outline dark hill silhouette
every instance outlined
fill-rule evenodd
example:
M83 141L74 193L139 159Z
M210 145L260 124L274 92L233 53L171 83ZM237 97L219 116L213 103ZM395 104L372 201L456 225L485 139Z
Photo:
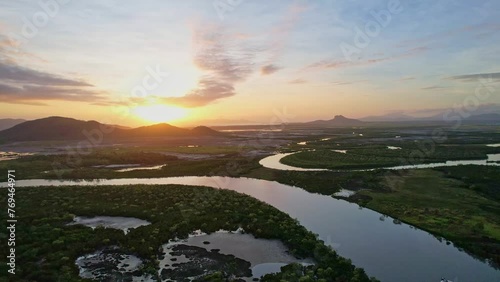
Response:
M6 142L21 141L63 140L86 140L88 135L95 134L96 131L104 133L109 138L117 139L146 137L179 136L196 136L219 135L220 133L207 127L198 127L192 130L177 127L164 123L130 129L125 128L121 126L103 124L96 121L85 121L62 117L49 117L30 121L27 121L0 132L0 141Z
M95 121L83 121L70 118L58 117L47 117L49 118L44 118L25 122L0 132L0 139L8 141L29 141L52 140L63 140L84 139L85 137L82 132L85 130L89 131L95 129L99 129L101 124Z
M347 118L342 115L336 115L333 119L329 120L318 120L310 122L304 123L307 125L316 126L335 127L354 126L358 126L366 124L362 121L355 119L353 119Z
M206 126L199 126L192 129L191 130L192 134L197 135L213 135L211 136L223 135L223 133L213 129Z
M25 122L27 120L21 119L12 119L9 118L5 119L0 119L0 131L3 130L10 128L18 124Z
M176 127L166 123L154 124L156 125L144 126L123 131L119 132L126 137L150 137L173 136L185 136L190 135L190 131L187 129Z

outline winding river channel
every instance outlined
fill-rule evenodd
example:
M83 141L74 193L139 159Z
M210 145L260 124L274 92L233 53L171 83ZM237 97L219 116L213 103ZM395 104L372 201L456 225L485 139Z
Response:
M432 168L449 166L470 165L479 165L496 166L500 166L500 154L488 154L487 159L479 160L460 160L432 163L409 165L394 166L377 168L367 169L351 169L348 171L372 171L378 169L396 170L413 169L417 169ZM281 159L287 156L295 154L301 152L282 153L278 153L274 155L269 156L260 160L259 163L263 166L267 168L280 170L303 171L329 171L329 169L313 168L304 168L292 166L281 163ZM338 152L341 153L346 153L344 152ZM333 170L336 171L341 171L339 170Z
M32 180L21 180L16 182L16 187L40 186L101 185L148 184L170 184L199 185L232 190L252 196L271 205L295 218L309 230L315 233L342 256L351 259L356 266L364 268L370 276L374 276L383 281L406 281L410 282L437 281L444 277L453 281L468 281L483 282L500 281L500 271L460 250L453 246L440 241L430 234L405 224L395 224L392 218L383 216L379 213L342 200L338 200L328 196L310 193L302 189L270 181L246 178L208 177L189 177L180 177L137 179L138 178L84 181ZM0 187L6 187L6 183L2 183Z

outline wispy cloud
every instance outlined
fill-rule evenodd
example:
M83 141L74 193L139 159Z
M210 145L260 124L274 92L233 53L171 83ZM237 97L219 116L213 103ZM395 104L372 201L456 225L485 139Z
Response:
M272 74L276 72L281 69L281 67L271 64L267 65L266 65L261 68L261 74L263 75L267 75Z
M14 39L10 38L11 37L5 35L5 33L0 33L0 61L10 63L14 63L20 60L28 60L32 61L34 60L43 62L44 60L39 57L20 48L20 43ZM0 21L0 27L1 27L2 23ZM0 28L0 32L4 31Z
M15 83L24 83L40 85L72 86L93 86L90 84L85 82L72 79L65 78L50 73L39 71L24 67L14 64L8 64L0 61L0 81L7 81Z
M445 79L452 80L453 80L465 82L476 82L481 79L484 79L496 81L500 81L500 72L495 72L497 73L482 73L474 74L460 75L448 77Z
M452 37L458 36L462 37L465 35L478 35L487 31L497 31L500 27L498 24L483 23L485 24L473 25L468 25L456 28L450 29L446 31L435 33L424 37L408 40L403 41L397 46L401 47L405 47L412 46L416 44L434 44L435 47L435 43L441 41L448 40Z
M303 84L307 83L307 80L302 79L298 78L299 79L294 79L289 81L290 84Z
M403 77L400 79L398 80L401 81L405 81L414 80L417 78L410 76L406 76L408 77Z
M428 87L424 87L420 89L424 90L428 90L443 89L447 87L439 86L430 86Z
M100 92L85 89L62 87L40 86L31 86L27 85L19 87L4 84L0 84L0 102L7 103L18 104L41 105L46 105L46 101L52 100L71 101L75 101L93 103L106 100L105 96Z
M202 27L198 26L193 32L193 40L196 50L193 62L205 74L199 79L197 87L182 97L170 97L162 98L163 102L188 107L197 107L204 106L218 100L236 95L236 85L246 80L255 70L255 58L258 52L266 52L269 56L260 70L261 75L270 75L283 68L275 63L283 53L286 45L288 36L305 10L306 6L292 4L288 8L281 23L269 33L270 39L266 47L260 48L249 47L248 40L253 38L241 34L231 35L224 33L224 28L220 26L206 25Z
M368 59L370 60L360 61L355 61L339 60L327 59L316 62L309 65L304 68L306 69L311 70L318 70L335 69L360 66L375 64L381 62L382 62L394 59L390 57L385 57L387 58Z
M231 41L231 37L223 33L220 27L216 26L211 26L203 28L199 28L194 31L193 42L197 49L193 60L195 65L205 73L199 80L197 87L184 96L180 97L169 97L163 98L163 101L170 104L174 104L186 107L196 107L203 106L220 99L230 97L236 94L235 89L235 84L244 81L254 70L254 65L252 60L255 54L252 50L235 44Z
M419 54L428 50L428 47L417 47L411 49L404 53L386 57L368 59L364 60L351 60L353 61L345 60L326 59L310 64L303 68L303 70L319 70L338 69L342 68L364 66L369 65L406 58L414 56Z
M337 85L349 85L357 83L367 82L369 80L359 80L357 81L338 81L332 82L332 84Z
M200 80L196 89L194 89L188 94L184 96L180 97L169 97L163 98L163 101L169 104L173 104L178 105L185 107L198 107L206 105L216 100L229 97L235 95L235 88L231 82L225 82L217 78L206 77Z
M0 102L14 104L47 105L46 101L52 101L56 100L65 101L76 101L92 103L95 102L106 101L106 94L101 91L96 91L90 83L77 79L70 78L51 73L22 66L9 57L10 53L8 49L12 46L4 40L0 42L0 73Z

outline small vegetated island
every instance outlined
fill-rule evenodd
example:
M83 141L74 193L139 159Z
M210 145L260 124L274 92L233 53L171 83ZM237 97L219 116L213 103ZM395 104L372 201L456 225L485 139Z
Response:
M343 145L341 150L333 144L329 145L309 143L309 147L315 150L300 151L282 158L280 162L287 165L306 168L323 168L336 170L385 168L413 164L437 163L456 160L469 160L486 159L488 154L495 153L500 150L482 145L462 145L448 146L444 145L438 146L432 143L432 148L422 154L422 150L427 150L428 145L421 145L408 143L398 144L398 149L388 149L392 146L386 146L365 144L356 146L349 144Z
M233 191L194 186L168 185L124 185L92 187L75 186L67 187L34 187L18 188L17 193L19 216L18 239L16 273L9 281L90 281L79 276L79 270L76 261L84 265L82 257L90 254L96 259L96 251L106 259L95 268L102 272L99 281L131 281L135 278L146 277L152 281L164 281L168 276L162 278L159 272L159 260L163 257L162 246L172 240L186 237L196 229L210 234L219 230L236 230L240 228L258 238L279 239L294 257L311 259L315 263L310 265L293 264L283 267L280 273L265 275L260 281L378 281L367 277L363 270L353 266L350 261L339 256L314 235L285 213L253 198ZM193 256L203 256L219 262L208 266L192 278L196 281L236 281L249 272L248 263L234 256L228 256L192 247L185 247L175 250ZM76 216L90 218L98 216L127 218L137 218L151 224L139 224L137 228L126 230L99 227L94 228L72 223ZM133 272L122 272L131 266L135 267ZM2 262L0 269L6 272L6 263ZM6 194L2 193L0 201L5 201ZM7 256L2 248L2 259ZM1 219L4 223L6 218L3 213ZM184 277L177 281L189 281ZM183 261L175 265L182 267Z

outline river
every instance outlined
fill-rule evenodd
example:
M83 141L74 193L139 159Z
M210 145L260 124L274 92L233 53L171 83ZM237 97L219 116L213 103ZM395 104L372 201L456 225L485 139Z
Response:
M405 224L394 224L392 218L384 217L376 212L342 200L338 200L328 196L310 193L302 189L270 181L246 178L208 177L189 177L115 179L87 181L29 180L16 181L16 187L37 186L91 185L156 184L172 184L199 185L232 190L252 196L271 205L295 218L309 230L315 233L342 256L351 259L356 266L364 268L370 276L374 276L383 281L406 281L410 282L437 281L442 277L455 281L468 281L483 282L500 281L500 271L456 248L452 244L448 245L428 233ZM6 183L2 183L0 187L6 187Z
M430 168L443 167L465 165L477 165L496 166L500 166L500 154L488 154L487 159L479 160L462 160L450 161L435 163L431 163L410 165L406 165L385 167L366 169L355 169L333 170L329 171L371 171L378 169L397 170ZM284 153L279 153L263 158L258 163L267 168L280 170L299 171L328 171L330 169L314 168L304 168L292 166L281 163L281 159L287 156L295 154L300 152Z

